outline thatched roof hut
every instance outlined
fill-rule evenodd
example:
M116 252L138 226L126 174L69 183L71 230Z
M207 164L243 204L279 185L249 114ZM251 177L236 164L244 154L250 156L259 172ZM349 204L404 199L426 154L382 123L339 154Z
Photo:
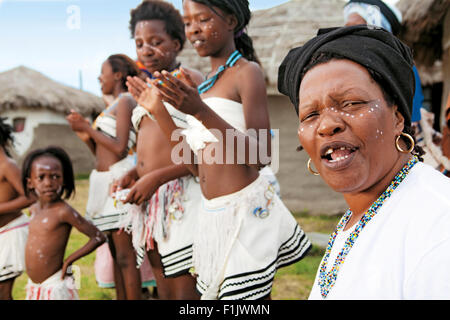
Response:
M53 80L36 71L23 66L16 68L0 73L0 115L7 118L9 123L14 127L15 148L11 153L20 163L28 152L36 148L41 148L50 145L60 146L68 152L72 160L76 173L88 173L95 165L95 159L88 148L73 132L64 117L73 109L88 117L98 114L104 109L105 105L102 99L92 94L64 85Z
M442 40L444 31L443 24L445 16L450 6L450 0L400 0L397 5L398 9L402 12L403 16L402 30L399 37L413 49L416 63L430 68L436 61L441 59L443 52L443 45Z
M48 109L60 113L66 113L72 109L76 110L85 116L89 116L93 114L101 112L104 108L104 103L102 99L90 93L79 90L62 84L51 79L36 71L23 66L20 66L13 69L0 73L0 112L5 111L10 109L14 110L25 106L32 109Z
M418 68L422 81L422 85L432 85L436 83L443 83L440 104L441 122L443 118L444 105L450 92L450 0L400 0L397 5L403 16L402 29L398 37L401 39L413 49L415 62ZM439 118L439 110L435 110L438 120Z

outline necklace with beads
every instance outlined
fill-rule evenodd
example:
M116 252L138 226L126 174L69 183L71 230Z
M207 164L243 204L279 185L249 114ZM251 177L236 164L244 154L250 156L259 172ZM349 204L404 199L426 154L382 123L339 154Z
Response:
M330 254L337 235L342 231L350 219L352 214L352 212L349 208L340 221L335 230L330 237L319 271L319 284L322 297L325 299L336 282L340 267L341 267L359 235L362 230L372 218L376 215L383 204L392 194L394 190L398 187L408 174L413 166L418 163L418 159L415 155L396 175L391 183L387 188L380 196L363 215L358 223L345 242L344 246L336 258L334 264L329 272L327 272L327 265Z
M198 86L198 90L199 94L202 94L206 92L212 88L217 80L220 74L226 70L226 69L234 66L237 61L241 58L242 58L242 54L237 50L235 50L230 56L226 62L226 64L220 66L214 76L206 80Z

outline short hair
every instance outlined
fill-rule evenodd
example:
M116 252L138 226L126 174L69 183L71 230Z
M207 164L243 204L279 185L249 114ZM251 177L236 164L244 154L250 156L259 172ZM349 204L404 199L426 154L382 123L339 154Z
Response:
M62 148L55 146L50 146L48 147L34 150L29 153L24 160L22 167L22 183L25 194L28 198L30 192L27 181L31 174L31 170L33 162L37 159L44 156L54 157L60 161L62 165L63 175L63 192L61 195L64 199L68 199L71 197L72 193L75 194L75 183L74 174L73 170L72 163L69 156Z
M180 13L172 4L159 0L145 0L137 7L131 11L131 18L129 23L129 27L131 32L131 37L134 38L137 23L141 21L156 20L160 20L164 22L165 26L165 30L170 37L179 41L180 43L180 51L184 46L186 39L184 28L184 23Z
M14 139L13 135L12 135L14 131L13 127L5 122L8 119L5 117L0 117L0 145L4 150L7 155L10 156L10 153L8 147L14 143Z
M128 90L126 83L128 76L133 77L138 76L140 72L139 68L135 62L131 58L124 54L115 54L108 57L107 60L111 66L114 73L118 72L122 72L121 84L124 89Z

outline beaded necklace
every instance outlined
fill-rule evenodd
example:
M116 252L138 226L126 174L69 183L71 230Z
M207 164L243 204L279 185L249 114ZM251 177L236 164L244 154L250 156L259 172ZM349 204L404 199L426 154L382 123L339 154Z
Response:
M326 272L328 260L337 234L343 230L352 215L352 211L348 209L337 226L334 232L330 237L323 260L320 266L319 277L319 284L322 297L325 299L336 282L339 270L349 252L353 246L361 231L367 224L378 212L383 203L391 196L393 192L405 178L413 166L418 163L418 159L415 155L396 175L391 183L386 189L364 214L356 226L354 231L350 234L345 243L343 248L337 256L333 266L329 272Z
M198 90L199 94L202 94L211 89L214 85L218 78L220 74L230 67L233 67L236 62L242 57L242 54L237 50L230 55L225 65L221 65L218 69L214 76L206 80L201 84L198 86Z

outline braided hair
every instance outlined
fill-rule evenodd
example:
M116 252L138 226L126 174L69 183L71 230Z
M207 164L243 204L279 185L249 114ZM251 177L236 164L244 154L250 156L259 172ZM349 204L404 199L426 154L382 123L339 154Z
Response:
M248 0L226 0L228 1L220 0L191 0L204 5L211 9L216 14L221 17L221 15L215 8L221 9L224 13L234 15L236 18L238 23L234 31L235 45L237 49L247 60L256 62L260 64L253 46L253 42L251 38L245 30L251 19L251 13Z
M140 71L136 63L129 57L123 54L115 54L108 57L107 60L111 66L114 73L119 72L122 74L121 82L122 86L125 90L128 90L126 85L127 77L129 76L131 77L139 75Z
M9 151L8 148L10 146L14 143L14 138L12 134L14 130L12 126L6 123L5 124L6 117L0 117L0 145L4 150L7 155L7 156L11 156Z

